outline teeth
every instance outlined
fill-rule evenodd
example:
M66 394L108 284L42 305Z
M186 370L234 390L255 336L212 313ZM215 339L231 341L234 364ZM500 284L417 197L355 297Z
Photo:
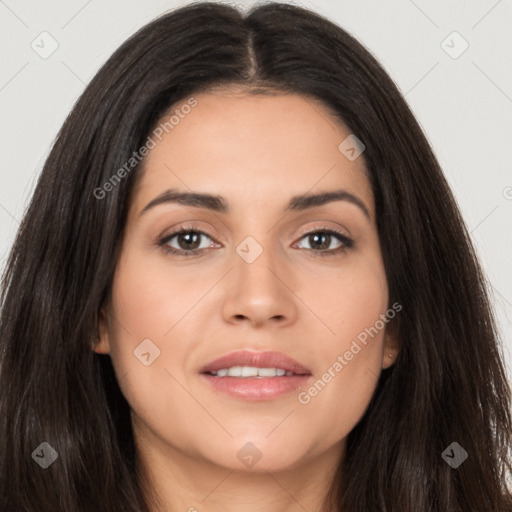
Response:
M246 366L235 366L228 368L220 369L215 372L210 372L210 374L219 377L238 377L242 378L253 377L276 377L289 376L293 375L293 372L278 368L261 368Z
M258 376L259 372L257 368L253 367L245 367L245 366L241 368L241 376L244 377L253 377ZM228 375L230 375L231 369L229 373L228 371Z

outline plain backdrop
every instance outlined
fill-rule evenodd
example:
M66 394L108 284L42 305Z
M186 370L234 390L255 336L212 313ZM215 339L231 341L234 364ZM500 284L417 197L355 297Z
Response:
M291 2L324 15L357 37L378 59L401 89L433 147L459 204L491 286L493 301L502 334L508 371L512 380L512 278L511 274L512 250L512 29L512 0L386 0L303 0ZM74 0L68 1L0 0L0 267L2 271L23 213L57 132L76 100L99 68L119 45L140 27L159 15L188 1L154 0ZM248 9L254 1L225 2Z

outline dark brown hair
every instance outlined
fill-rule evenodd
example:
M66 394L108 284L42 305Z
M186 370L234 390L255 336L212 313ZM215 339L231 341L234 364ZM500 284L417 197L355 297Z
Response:
M128 406L118 386L109 357L90 350L97 335L99 309L108 299L131 194L140 165L99 200L94 193L142 146L152 128L172 104L212 87L236 85L254 95L269 91L298 93L320 101L365 144L364 158L375 196L378 230L389 287L390 303L399 302L404 307L395 322L402 348L396 364L383 372L366 414L348 436L346 462L333 478L332 491L325 500L344 512L491 512L512 510L511 495L505 481L511 470L512 425L510 408L511 396L484 277L457 206L427 140L394 83L368 51L344 30L317 14L293 5L271 3L255 6L246 16L230 5L197 3L169 12L142 28L118 49L89 84L65 122L47 160L11 251L2 284L0 328L0 510L50 512L147 512L145 487L139 480ZM60 457L46 470L37 465L30 454L44 441L56 450ZM467 450L468 458L455 470L440 455L454 441Z

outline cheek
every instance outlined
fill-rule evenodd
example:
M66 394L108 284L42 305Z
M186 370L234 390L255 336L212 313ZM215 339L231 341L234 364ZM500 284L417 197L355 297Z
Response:
M322 432L321 446L327 448L347 436L362 418L370 402L377 385L380 368L376 358L372 357L370 349L364 348L349 361L343 358L343 362L334 357L332 362L318 378L308 388L301 390L297 397L299 416L307 419L309 429L318 432Z
M348 260L337 268L326 268L319 272L311 272L312 278L307 280L300 278L301 288L298 293L305 301L313 313L323 322L325 329L318 336L330 343L322 346L341 351L348 349L352 340L376 323L388 307L388 291L386 275L379 252L375 252L363 258L362 254ZM318 350L316 345L313 349Z
M321 343L315 343L311 350L311 356L322 362L315 373L316 379L311 386L301 390L297 396L297 401L310 420L310 427L320 429L327 424L333 425L325 439L326 444L334 441L337 436L348 434L364 414L376 387L381 369L383 344L386 324L382 319L388 308L388 292L384 269L380 259L358 259L353 265L341 268L327 279L317 279L314 286L310 283L310 294L305 289L302 296L309 296L309 303L329 328L324 330Z
M139 410L151 409L152 405L158 402L158 393L171 384L171 378L166 370L173 371L173 366L180 366L187 355L187 347L185 343L177 343L173 334L179 331L186 323L186 314L198 300L199 287L187 286L176 271L176 278L171 278L159 262L150 264L134 251L126 251L119 260L114 278L112 295L110 355L121 389L133 408Z
M175 279L159 262L150 265L127 251L119 261L113 285L110 356L120 388L135 416L138 425L149 425L170 439L179 439L183 445L190 434L191 424L201 425L204 420L204 412L197 407L187 392L182 373L183 367L189 356L192 338L185 335L183 330L187 324L187 313L204 293L204 280L194 285L191 279L178 272L174 273Z
M170 332L194 305L198 303L204 293L208 282L196 274L185 272L178 268L170 271L170 265L164 258L149 258L143 254L139 255L136 251L127 251L119 261L113 286L113 300L118 321L122 323L125 331L130 333L133 340L147 338L152 338L160 340L171 338Z

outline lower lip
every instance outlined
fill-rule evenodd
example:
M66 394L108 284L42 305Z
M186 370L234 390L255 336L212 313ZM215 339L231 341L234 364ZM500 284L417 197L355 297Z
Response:
M249 377L245 378L227 377L218 377L207 374L200 374L205 379L217 390L233 397L247 400L260 401L275 399L291 392L305 385L311 375L299 375L276 377L263 378Z

